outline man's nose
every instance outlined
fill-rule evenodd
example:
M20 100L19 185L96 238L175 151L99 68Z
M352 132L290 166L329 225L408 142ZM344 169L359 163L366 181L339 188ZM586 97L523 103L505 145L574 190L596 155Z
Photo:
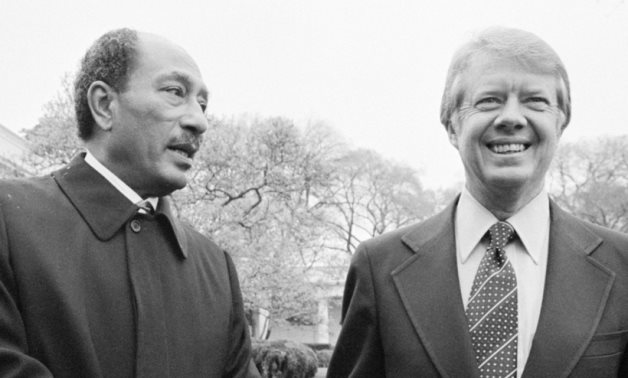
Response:
M208 121L206 116L201 106L198 102L194 101L187 106L186 113L181 119L181 126L194 132L194 133L199 135L204 133L208 127Z
M495 126L499 127L516 128L516 129L521 128L527 125L527 119L524 115L522 105L518 99L514 97L509 97L502 108L500 113L497 117L494 122Z

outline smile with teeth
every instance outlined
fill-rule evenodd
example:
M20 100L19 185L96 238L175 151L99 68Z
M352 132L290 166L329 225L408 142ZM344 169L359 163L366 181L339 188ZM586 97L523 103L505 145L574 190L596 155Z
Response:
M489 145L489 149L490 148L492 152L500 154L516 153L521 152L527 149L528 147L527 145L519 143L511 143L509 144L493 144Z

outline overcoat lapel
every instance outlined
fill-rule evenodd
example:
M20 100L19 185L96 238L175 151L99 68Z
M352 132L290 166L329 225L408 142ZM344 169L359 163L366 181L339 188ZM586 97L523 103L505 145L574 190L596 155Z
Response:
M604 310L614 279L614 273L590 256L593 251L600 246L602 240L582 225L580 221L567 214L551 202L550 210L551 218L548 262L543 303L539 321L523 377L566 377L576 365L594 334Z
M105 241L111 239L120 228L136 213L138 208L133 204L101 175L84 161L85 154L81 153L72 160L68 165L52 174L59 187L87 223L98 239Z
M456 261L454 233L454 212L457 201L453 202L448 208L433 218L421 224L402 237L403 242L416 253L392 272L393 280L417 334L440 374L446 377L479 377L479 372L474 357L466 317L460 292Z
M97 237L103 241L111 239L129 219L137 213L138 207L132 203L100 174L84 161L85 154L81 153L77 156L65 167L52 174L60 188L80 214ZM173 214L170 197L160 197L156 213L157 217L164 217L172 230L181 254L184 258L188 256L189 244L185 231L177 217Z

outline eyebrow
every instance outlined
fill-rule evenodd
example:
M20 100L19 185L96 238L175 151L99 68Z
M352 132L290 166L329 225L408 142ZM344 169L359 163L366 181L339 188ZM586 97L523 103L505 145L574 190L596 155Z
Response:
M194 86L194 82L192 78L187 74L182 72L176 71L171 72L159 76L159 80L169 79L173 79L182 83L189 88ZM208 100L209 96L209 92L205 84L201 82L199 94L204 97L205 100Z

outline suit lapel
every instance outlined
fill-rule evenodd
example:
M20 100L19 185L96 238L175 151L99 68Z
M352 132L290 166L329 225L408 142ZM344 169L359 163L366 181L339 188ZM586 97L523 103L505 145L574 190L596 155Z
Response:
M542 308L532 347L524 372L523 377L565 377L574 368L593 336L603 313L614 279L614 273L590 256L603 241L584 226L582 222L564 212L551 201L550 213L551 217L548 263ZM416 253L392 272L392 278L417 334L441 375L475 377L479 374L474 358L459 286L455 252L454 221L456 201L443 212L421 224L402 237L405 244Z
M589 255L601 244L602 240L582 225L580 221L565 213L552 202L550 209L551 218L548 262L544 295L540 318L524 373L523 377L536 377L540 376L555 377L567 376L577 363L593 335L601 317L614 280L614 274Z
M446 376L478 377L479 374L472 350L466 317L460 292L455 251L454 228L454 212L457 201L453 202L445 211L423 223L402 237L403 242L416 253L392 272L392 278L417 334L440 374Z

